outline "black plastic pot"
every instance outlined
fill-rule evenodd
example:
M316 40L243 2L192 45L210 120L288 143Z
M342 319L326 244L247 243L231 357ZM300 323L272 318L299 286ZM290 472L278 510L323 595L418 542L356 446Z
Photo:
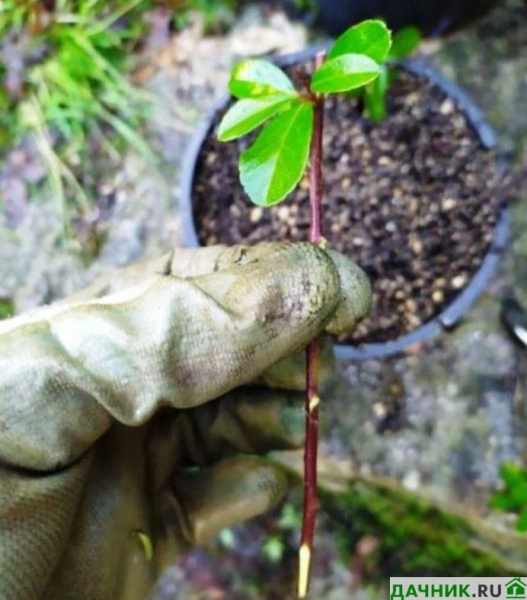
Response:
M413 345L428 342L445 332L453 329L485 289L496 271L501 255L507 244L509 231L509 217L508 210L503 208L495 228L491 245L480 266L467 285L451 303L437 316L413 331L401 336L395 340L379 343L370 343L357 346L336 344L337 358L359 360L388 357L404 353L406 349ZM182 217L185 243L189 246L196 247L200 245L193 216L192 193L194 175L200 150L204 140L210 132L217 111L224 108L230 100L229 96L225 95L196 133L185 158L182 180L180 206ZM404 69L430 80L452 98L465 115L485 148L490 149L495 148L497 143L495 134L479 109L461 89L428 66L415 61L404 61ZM308 61L319 48L314 48L307 51L278 58L276 62L282 66Z
M324 27L333 35L338 35L352 25L369 18L381 17L385 19L389 27L395 30L411 25L418 27L422 32L428 35L439 35L460 28L486 13L500 2L500 0L318 0L321 21Z

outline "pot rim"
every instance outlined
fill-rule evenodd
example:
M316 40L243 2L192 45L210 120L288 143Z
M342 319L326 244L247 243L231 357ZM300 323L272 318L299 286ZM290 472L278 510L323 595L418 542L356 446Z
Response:
M501 210L494 231L491 245L477 270L472 276L468 284L439 314L409 333L403 334L394 340L356 345L335 343L336 358L357 361L385 358L401 355L411 346L428 342L455 328L468 310L485 290L497 269L502 254L508 243L510 227L510 213L505 205ZM216 113L224 107L231 98L227 91L214 104L213 108L200 125L194 134L184 157L181 178L179 206L181 212L184 243L190 247L200 247L193 216L192 188L198 157L204 140L210 132ZM427 63L417 59L406 59L398 62L398 66L414 74L428 79L454 100L457 106L465 115L469 124L473 129L486 149L495 149L498 145L496 134L482 112L466 92ZM272 61L281 66L286 66L311 59L319 51L329 47L329 43L323 43L305 49L295 53L273 57Z

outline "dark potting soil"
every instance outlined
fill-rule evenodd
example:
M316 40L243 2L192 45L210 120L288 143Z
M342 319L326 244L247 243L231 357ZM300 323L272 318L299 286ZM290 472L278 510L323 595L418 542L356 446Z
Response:
M374 299L372 313L352 333L339 340L356 344L392 340L415 329L438 314L467 284L489 248L505 194L506 178L494 152L486 149L453 100L441 88L424 78L402 70L389 90L388 117L380 123L374 123L360 115L358 100L343 96L330 98L326 103L324 144L325 160L324 234L331 246L347 255L364 269L372 282ZM195 223L201 244L256 242L273 239L306 240L309 226L308 180L303 181L285 202L267 210L254 206L240 186L237 167L239 153L251 142L247 139L223 145L209 134L198 157L193 194Z

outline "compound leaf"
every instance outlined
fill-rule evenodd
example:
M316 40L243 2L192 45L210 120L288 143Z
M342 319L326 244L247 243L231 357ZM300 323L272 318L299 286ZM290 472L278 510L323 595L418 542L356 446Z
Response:
M280 112L290 107L291 103L295 101L295 98L284 94L278 94L273 96L266 96L262 98L251 98L239 100L232 106L228 110L221 120L218 131L218 139L223 142L229 141L243 136L256 128L268 119Z
M289 77L279 68L268 61L261 59L249 59L238 64L232 69L229 84L229 90L232 95L239 99L261 97L282 93L296 95L296 91Z
M253 145L242 153L240 159L240 180L246 192L254 203L263 206L270 206L276 204L285 198L295 187L304 173L308 159L313 127L313 106L305 103L298 103L289 110L279 115L262 129Z
M390 31L386 26L383 21L377 20L367 20L349 29L340 36L335 42L329 52L328 59L330 60L346 54L364 54L377 63L381 63L386 57L390 48L391 42L391 35Z
M321 93L335 93L347 91L361 87L374 79L379 75L381 67L371 58L362 54L344 54L326 62L314 73L311 84L311 88L314 92Z

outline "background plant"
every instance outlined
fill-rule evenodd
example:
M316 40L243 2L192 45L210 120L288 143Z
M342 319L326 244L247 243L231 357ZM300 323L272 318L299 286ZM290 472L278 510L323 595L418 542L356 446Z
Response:
M369 118L375 121L383 120L387 114L386 97L390 85L396 77L396 72L393 67L395 62L409 56L415 52L421 42L422 38L420 31L415 27L407 27L400 30L393 35L392 44L386 58L385 62L380 65L381 69L378 77L359 91L364 103L364 107Z
M64 204L67 195L81 204L87 201L86 192L75 174L75 164L88 162L95 142L99 151L114 159L126 144L146 156L151 156L150 149L138 132L149 104L146 96L129 84L125 76L128 68L130 50L146 29L136 17L149 6L142 0L118 1L107 3L100 0L58 0L52 3L43 3L27 0L24 2L3 2L2 9L4 62L2 66L4 85L0 101L9 124L4 130L3 151L27 136L32 136L46 165L56 198Z
M349 29L337 39L327 53L319 53L314 62L313 75L302 77L303 89L296 89L288 75L275 65L262 59L247 60L235 66L232 71L229 86L230 93L238 100L225 114L219 126L218 137L223 142L242 137L260 127L260 131L253 143L241 153L239 166L241 183L251 200L259 206L271 206L280 202L296 187L309 165L309 177L311 216L309 240L312 244L324 247L321 207L323 194L322 153L324 102L327 95L361 89L379 77L391 45L391 34L382 21L369 20ZM305 598L308 590L317 506L317 487L316 468L318 437L319 383L319 345L315 339L307 348L306 438L304 455L305 481L303 520L299 557L298 595Z
M173 22L176 29L181 29L187 27L191 20L191 16L192 12L199 12L203 20L204 31L207 33L215 33L223 30L232 24L234 21L236 10L239 6L241 0L175 0L177 8L174 12Z
M149 96L129 82L128 75L134 64L132 57L149 31L144 14L162 2L151 0L0 0L0 106L0 155L29 138L36 145L45 164L52 190L66 222L68 207L74 206L73 214L86 207L90 199L90 184L95 169L94 156L102 164L115 165L128 147L154 165L155 157L143 133L143 126L152 107ZM234 10L238 0L172 0L163 3L173 14L173 19L185 20L191 11L201 11L206 22L219 18L221 10Z
M302 517L295 506L291 502L286 502L281 508L280 515L276 524L275 530L267 536L267 538L262 546L262 553L270 563L278 563L283 557L290 542L291 535L300 528L302 521Z
M503 490L495 493L491 498L490 507L503 511L519 515L515 524L518 532L527 532L527 469L509 462L501 465L500 474L504 485Z

